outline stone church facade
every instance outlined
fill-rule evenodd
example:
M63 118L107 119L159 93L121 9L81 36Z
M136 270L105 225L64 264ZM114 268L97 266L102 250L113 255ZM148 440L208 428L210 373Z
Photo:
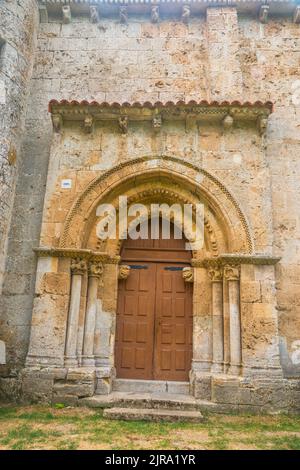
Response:
M300 259L299 174L300 128L300 8L295 1L214 1L26 0L5 0L0 3L0 152L1 172L0 231L1 339L0 392L2 399L80 404L97 395L109 396L123 380L132 380L137 388L151 382L155 390L184 391L198 399L213 403L220 409L300 411ZM121 238L101 240L97 237L97 206L109 203L117 209L120 195L149 208L152 203L204 205L204 245L185 254L179 244L127 245Z

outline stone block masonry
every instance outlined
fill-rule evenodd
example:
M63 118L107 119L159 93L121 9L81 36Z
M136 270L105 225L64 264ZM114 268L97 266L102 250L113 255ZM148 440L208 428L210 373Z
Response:
M194 288L194 358L191 388L196 396L239 407L299 409L300 345L300 300L299 149L299 89L300 31L295 2L271 2L259 13L256 2L236 2L236 6L220 6L198 0L183 10L183 2L170 3L161 1L155 11L148 5L130 5L120 12L121 2L67 2L70 8L62 11L63 2L24 0L17 2L6 0L0 4L0 79L5 85L5 103L0 102L0 283L2 290L0 309L0 339L6 345L6 364L0 365L2 398L51 401L66 399L73 404L95 393L110 393L114 372L114 341L119 245L99 246L93 234L92 206L109 185L127 191L136 202L144 196L141 187L144 174L148 179L142 183L149 199L163 189L181 200L209 199L206 252L196 256ZM255 123L239 119L229 112L222 122L207 118L199 123L192 115L179 118L159 116L154 121L123 119L123 128L117 120L94 120L50 116L47 103L54 99L112 103L202 101L275 102L274 112L266 119L259 117ZM72 276L71 266L78 253L61 256L54 250L71 249L105 253L102 287L89 279L89 274ZM236 264L239 280L224 276L224 266L203 266L202 260L244 253L253 256L252 265L240 259ZM84 341L92 336L94 306L97 311L97 355ZM255 256L275 259L273 266L255 264ZM86 375L74 378L82 366L74 367L84 356ZM80 211L73 216L72 207L87 193ZM134 177L131 169L137 171L135 184L130 189L124 182ZM53 250L44 256L34 254L37 247ZM64 179L71 180L71 189L64 189L61 184ZM74 230L68 233L65 223L72 219ZM70 322L70 297L73 287L72 316ZM165 174L158 176L160 170L173 175L173 182ZM89 302L89 318L85 318L85 305ZM89 264L93 261L90 253L85 259ZM178 173L190 180L183 183ZM93 360L97 367L88 371Z

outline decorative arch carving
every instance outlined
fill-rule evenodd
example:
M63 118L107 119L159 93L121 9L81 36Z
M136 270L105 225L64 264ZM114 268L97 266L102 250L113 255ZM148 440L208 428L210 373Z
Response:
M252 254L254 250L253 243L248 222L240 206L228 189L213 175L193 164L171 156L163 156L159 157L144 157L124 162L109 170L93 180L86 188L77 199L69 212L65 222L60 240L59 248L83 248L86 241L88 230L91 226L91 221L96 208L99 203L108 202L118 195L130 193L131 188L140 188L148 183L153 182L161 186L160 190L170 191L170 185L177 199L181 198L181 202L191 202L191 194L194 201L202 201L209 210L206 215L205 224L214 251L217 252L218 248L217 240L220 236L220 231L227 242L227 252ZM216 220L216 233L210 220ZM142 191L137 191L137 195L141 197ZM83 230L77 230L81 226ZM182 195L187 194L186 198Z

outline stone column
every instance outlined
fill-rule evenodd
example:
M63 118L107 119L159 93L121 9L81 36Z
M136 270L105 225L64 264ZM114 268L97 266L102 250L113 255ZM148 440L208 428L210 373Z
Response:
M241 330L240 307L240 297L239 274L239 267L235 266L230 266L228 265L224 267L224 276L228 283L229 314L230 320L230 362L229 373L233 375L238 375L240 371L242 358L241 355Z
M191 380L193 388L193 392L196 398L205 399L209 400L211 395L211 377L212 353L212 336L211 313L209 290L210 283L208 277L207 268L194 266L194 284L193 307L193 356L192 363Z
M212 372L218 373L223 372L224 362L224 339L223 316L223 276L222 269L218 267L209 270L209 274L212 282L212 319L213 341L213 359Z
M94 348L95 332L96 323L97 307L97 296L99 281L103 273L103 266L101 262L94 262L89 265L88 272L89 277L88 280L87 308L86 309L85 324L83 346L83 353L82 364L85 366L95 366Z
M82 277L86 269L86 261L79 258L77 258L71 261L71 270L72 274L71 287L70 301L68 318L67 333L66 337L65 360L65 365L70 366L78 366L78 360L76 351L77 341L78 328L80 309L81 290L82 282Z

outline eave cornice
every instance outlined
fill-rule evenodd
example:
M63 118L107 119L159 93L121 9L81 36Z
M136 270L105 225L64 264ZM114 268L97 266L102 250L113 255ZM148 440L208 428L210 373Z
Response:
M158 131L162 126L164 121L189 121L205 122L221 124L227 129L233 126L235 122L251 122L256 124L260 133L263 134L266 128L269 115L273 112L273 104L269 102L264 103L259 101L252 103L248 102L242 103L238 101L231 102L223 101L224 102L191 101L187 103L183 101L162 103L158 102L152 103L148 102L142 103L138 102L130 103L112 103L102 102L104 103L81 101L83 102L62 100L62 101L52 100L49 104L49 112L51 113L54 130L58 133L64 124L69 121L81 121L83 129L87 132L92 132L94 124L98 121L116 121L122 133L126 133L130 122L139 121L141 122L150 121L154 129Z
M127 20L127 15L141 16L149 14L152 21L155 22L151 12L151 8L159 8L158 15L165 18L177 16L186 22L187 17L200 15L204 15L208 7L236 7L239 14L254 16L263 23L267 21L270 16L288 16L297 23L300 21L299 14L299 6L297 0L194 0L38 0L41 9L47 10L41 13L41 21L47 21L47 14L61 15L64 23L71 21L71 14L86 14L91 15L92 21L96 22L97 13L95 13L95 8L99 10L99 14L99 18L119 15L121 7L126 9L125 17ZM183 8L187 6L190 9L186 17L187 12L183 13ZM62 7L69 10L68 14L62 12ZM94 10L91 14L91 8Z

